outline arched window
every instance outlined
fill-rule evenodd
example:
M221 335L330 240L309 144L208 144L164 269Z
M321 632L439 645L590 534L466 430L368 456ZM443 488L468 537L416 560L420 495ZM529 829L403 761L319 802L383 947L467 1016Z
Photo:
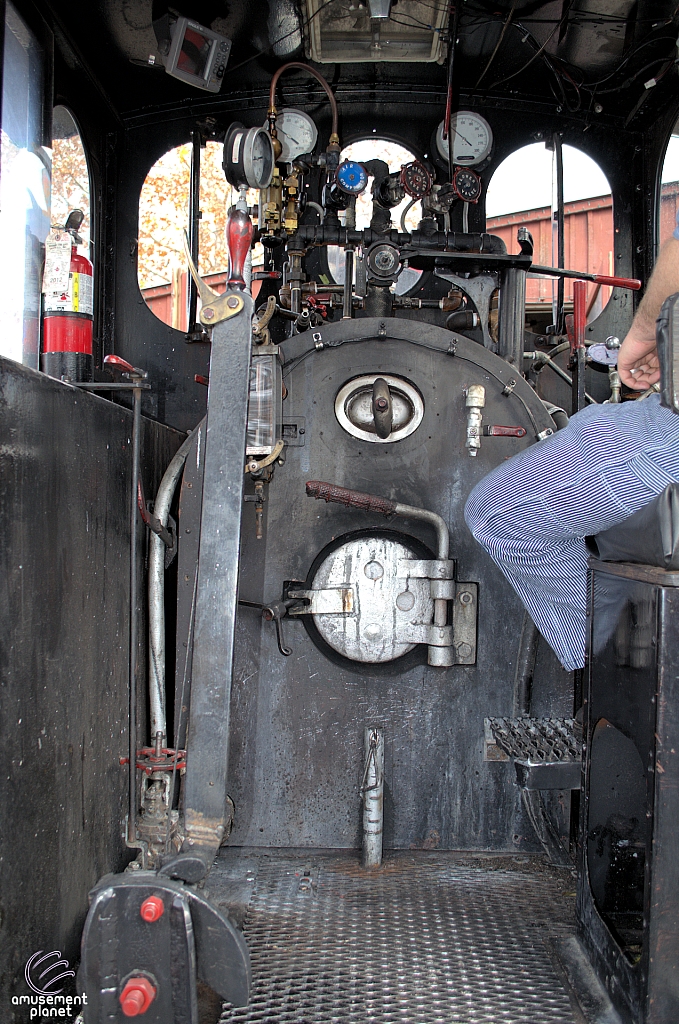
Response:
M192 145L188 143L172 149L162 156L148 172L140 195L138 237L138 283L147 305L162 322L183 331L188 328L188 274L183 235L189 231L189 201ZM237 194L226 181L222 167L222 144L208 141L201 151L200 182L199 273L216 292L224 292L228 271L225 228L229 209L237 200ZM248 205L257 208L259 192L249 189L247 196ZM261 262L261 245L253 252L253 263Z
M659 240L661 245L670 238L676 226L676 220L679 209L679 124L676 124L666 150L661 177L661 197L659 213Z
M553 153L542 143L535 143L515 151L499 165L489 184L486 201L487 231L503 238L510 253L518 251L516 236L518 227L526 226L533 236L535 248L534 263L555 267L557 259L554 242L552 198L555 192L553 181ZM614 271L614 236L612 199L610 185L597 163L580 150L564 144L563 149L565 268L595 274L612 275ZM551 309L555 279L528 275L526 299L528 317ZM589 283L587 297L588 322L596 318L609 300L612 288ZM568 307L572 303L572 281L565 280L565 301Z

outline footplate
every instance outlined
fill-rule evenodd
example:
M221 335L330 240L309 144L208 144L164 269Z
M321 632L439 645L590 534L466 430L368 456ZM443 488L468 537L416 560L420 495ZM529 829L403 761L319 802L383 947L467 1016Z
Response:
M485 760L514 761L518 785L523 789L536 790L556 789L560 790L579 789L581 780L581 739L579 723L574 718L533 718L524 717L515 719L507 718L489 718L484 720L485 738Z

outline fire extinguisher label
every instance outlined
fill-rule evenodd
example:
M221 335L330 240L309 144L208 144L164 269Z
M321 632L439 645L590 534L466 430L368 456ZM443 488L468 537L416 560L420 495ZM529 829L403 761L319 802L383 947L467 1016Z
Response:
M72 243L72 239L69 233L64 231L52 231L45 242L45 264L42 291L48 295L62 293L68 289Z
M67 289L60 293L46 294L44 308L46 312L77 312L89 315L93 315L93 296L92 275L73 273L69 275Z

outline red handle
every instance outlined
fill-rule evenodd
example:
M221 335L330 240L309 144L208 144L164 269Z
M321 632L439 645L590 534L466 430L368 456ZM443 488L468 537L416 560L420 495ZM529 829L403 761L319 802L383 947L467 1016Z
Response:
M639 290L642 286L641 280L637 279L630 279L619 277L612 277L600 275L592 275L592 280L598 284L625 288L631 290Z
M316 481L307 481L306 486L307 496L356 508L366 511L386 515L394 514L396 508L396 503L382 497L351 490L324 482Z
M247 255L250 249L253 233L253 225L249 214L244 211L233 208L229 214L226 231L230 273L227 283L227 290L233 288L243 290L247 287L243 276L243 272Z
M119 356L112 354L105 356L103 361L105 366L112 370L127 373L136 373L135 368L130 364Z
M483 427L483 434L486 436L499 436L524 437L526 434L526 429L519 426L488 425Z

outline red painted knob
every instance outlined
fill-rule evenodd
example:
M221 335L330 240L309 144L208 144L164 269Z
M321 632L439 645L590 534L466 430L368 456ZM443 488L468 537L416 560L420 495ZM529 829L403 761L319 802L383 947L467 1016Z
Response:
M233 288L242 290L246 287L243 275L244 268L253 235L253 224L247 212L232 208L227 223L226 231L230 273L227 283L227 289Z
M146 977L140 976L128 979L120 996L120 1003L124 1016L131 1017L144 1014L152 1003L156 995L156 989Z
M150 896L142 904L140 910L141 917L147 922L150 923L157 921L164 913L164 905L162 899L157 896Z

